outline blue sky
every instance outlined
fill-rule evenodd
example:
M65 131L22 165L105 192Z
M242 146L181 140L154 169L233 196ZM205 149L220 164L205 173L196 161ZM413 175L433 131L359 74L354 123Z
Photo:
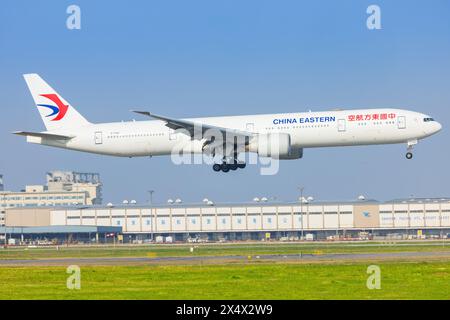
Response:
M305 193L320 199L353 199L359 194L383 200L411 196L450 196L448 163L450 159L449 137L450 95L450 2L446 1L116 1L16 1L5 0L0 11L0 88L2 115L0 119L0 173L4 174L7 188L17 190L28 184L43 183L46 171L56 169L99 172L104 180L104 202L135 199L142 203L148 198L146 190L155 189L154 199L159 203L178 196L188 202L209 198L216 201L245 201L257 196L276 197L280 200L294 200L298 195L298 186L305 186ZM406 145L316 149L307 149L303 160L281 162L280 172L274 176L261 176L256 165L228 174L214 173L209 166L174 166L168 157L124 159L93 155L27 144L22 138L9 134L16 130L44 130L43 126L21 75L36 71L93 123L137 119L129 110L137 107L173 117L203 116L329 110L335 108L399 107L429 113L443 124L445 130L416 146L414 161L407 161L404 156ZM381 7L382 30L369 31L366 27L366 9L372 3ZM66 9L71 3L81 7L81 30L68 30Z

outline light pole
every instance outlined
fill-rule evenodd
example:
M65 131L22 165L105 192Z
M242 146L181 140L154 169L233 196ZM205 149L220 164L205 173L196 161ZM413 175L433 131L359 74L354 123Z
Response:
M5 229L4 238L4 247L7 248L7 232L6 215L6 206L7 208L6 199L6 193L2 193L1 195L3 203L2 207L0 209L1 210L3 211L3 225Z
M153 242L153 233L154 227L153 227L155 220L156 222L156 217L154 220L153 214L156 214L155 210L151 208L150 209L151 214L150 217L150 230L151 228L150 235L150 241ZM148 192L150 196L149 200L150 202L150 206L154 205L153 204L153 193L156 191L152 190L148 190Z
M156 191L152 190L149 190L148 192L150 196L149 202L150 200L150 205L154 204L153 203L153 193Z
M301 219L301 238L303 241L304 231L304 227L303 210L303 195L304 187L302 186L300 187L298 187L298 188L300 192L300 197Z

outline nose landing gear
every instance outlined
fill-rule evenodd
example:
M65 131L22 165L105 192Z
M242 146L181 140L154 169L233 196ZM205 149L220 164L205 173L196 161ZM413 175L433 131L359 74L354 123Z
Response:
M413 152L412 154L413 146L417 144L419 142L416 140L410 140L412 141L408 141L407 144L408 147L407 148L406 158L409 160L413 158Z

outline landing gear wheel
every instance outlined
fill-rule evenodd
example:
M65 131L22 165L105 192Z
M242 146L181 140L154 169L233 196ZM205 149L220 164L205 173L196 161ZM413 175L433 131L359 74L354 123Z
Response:
M237 163L234 163L229 165L230 170L233 170L234 171L238 169L238 167Z
M406 155L406 157L408 160L413 158L413 154L410 152L409 151Z
M226 173L227 172L229 172L230 168L231 167L227 164L225 163L221 165L221 170Z
M213 166L213 170L216 172L220 171L221 169L221 165L219 164L214 164Z
M239 163L237 164L238 168L243 169L246 167L246 163Z

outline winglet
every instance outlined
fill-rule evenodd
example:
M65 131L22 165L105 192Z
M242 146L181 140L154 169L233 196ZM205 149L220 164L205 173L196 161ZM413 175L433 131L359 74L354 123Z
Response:
M153 117L151 113L147 111L129 110L132 112L139 114L145 115L151 117Z
M153 114L147 111L141 111L131 110L132 112L143 115L159 120L167 122L168 124L172 123L176 123L180 121L180 120L170 118L163 116Z

